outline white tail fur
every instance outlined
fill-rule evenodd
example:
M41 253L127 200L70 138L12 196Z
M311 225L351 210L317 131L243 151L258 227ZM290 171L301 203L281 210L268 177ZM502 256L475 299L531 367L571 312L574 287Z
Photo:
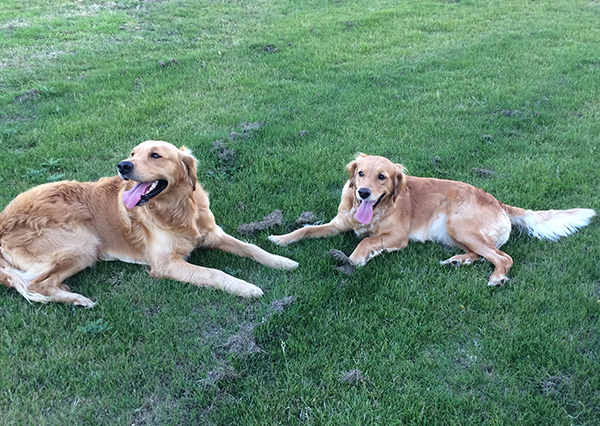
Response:
M511 223L523 231L527 231L530 236L553 241L573 233L579 228L588 225L590 221L597 213L591 209L579 209L538 211L524 210L516 207L506 206Z
M47 303L51 301L51 297L36 293L28 290L28 283L26 279L22 276L24 274L22 272L16 269L8 267L4 267L6 268L1 268L8 280L10 285L21 294L24 298L30 302L34 302Z

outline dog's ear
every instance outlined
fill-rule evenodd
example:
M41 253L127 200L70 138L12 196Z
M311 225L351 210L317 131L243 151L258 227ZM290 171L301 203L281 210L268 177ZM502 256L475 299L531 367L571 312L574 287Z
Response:
M355 160L346 165L346 168L349 174L349 186L350 188L354 188L355 184L355 176L357 165L357 161Z
M356 157L355 156L355 160L346 165L346 168L349 174L349 187L352 188L355 186L355 177L356 169L358 164L358 160L363 157L366 157L367 155L363 153L358 153Z
M406 179L405 174L406 170L403 165L399 164L394 164L395 169L394 184L394 191L392 200L394 203L401 192L402 192L406 185Z
M183 153L182 157L182 161L186 175L186 177L191 185L193 190L195 190L197 182L196 171L196 160L189 149L183 146L179 148Z

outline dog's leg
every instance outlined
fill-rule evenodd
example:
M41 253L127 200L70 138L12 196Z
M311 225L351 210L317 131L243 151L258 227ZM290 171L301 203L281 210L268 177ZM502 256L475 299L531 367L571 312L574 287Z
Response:
M276 269L293 269L297 267L298 263L288 258L269 253L255 245L243 242L223 232L211 246L212 247L227 252L233 253L240 256L249 257L260 263Z
M494 264L495 268L488 282L488 286L502 286L507 280L507 274L512 266L513 262L512 258L507 254L499 250L494 244L489 241L486 241L483 237L471 236L463 236L459 239L455 238L458 244L467 251L472 252L488 260Z
M62 283L64 280L94 263L94 259L85 258L72 256L74 257L70 259L64 259L60 262L56 264L47 272L39 275L30 282L27 289L32 292L47 296L53 301L77 305L90 308L96 303L80 294L68 291L68 287Z
M408 244L408 239L409 238L388 233L377 236L365 237L358 245L350 257L351 261L357 266L363 266L372 258L385 251L389 252L404 249Z
M323 225L306 226L287 234L276 236L275 234L268 237L269 240L279 245L285 246L305 238L316 238L334 235L351 230L351 228L344 225L342 221L335 218L330 222Z
M450 237L454 239L458 247L464 249L468 254L471 252L483 257L493 263L495 268L488 282L488 286L502 286L507 280L507 274L512 266L513 262L512 258L507 254L499 250L496 245L499 242L506 241L508 235L501 234L495 241L492 237L486 237L484 232L479 231L491 224L478 222L478 217L472 217L456 216L449 219L446 229ZM507 226L506 232L510 232L510 226ZM496 225L501 226L501 221ZM469 228L472 232L466 232Z
M456 266L465 265L469 265L481 259L481 256L473 252L466 252L468 253L453 256L450 258L440 262L441 265L449 265Z
M157 278L167 278L182 282L186 282L201 287L211 287L244 297L260 297L263 293L261 289L254 285L242 280L238 279L219 270L194 265L178 258L172 258L171 261L164 261L157 265L151 265L150 274Z

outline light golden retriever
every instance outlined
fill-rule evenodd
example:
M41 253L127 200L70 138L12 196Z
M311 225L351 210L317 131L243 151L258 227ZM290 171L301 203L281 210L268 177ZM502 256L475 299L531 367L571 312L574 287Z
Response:
M275 243L285 245L307 238L315 238L352 230L360 237L364 237L349 258L357 266L365 265L369 259L384 251L393 251L405 248L410 240L419 241L433 241L462 249L466 253L454 256L440 263L454 265L469 264L484 257L496 266L487 285L498 286L505 282L513 261L510 256L498 249L508 240L512 224L540 239L554 240L572 233L578 228L587 225L595 214L594 210L584 209L533 211L507 205L500 202L491 195L466 183L448 180L407 176L402 165L393 163L384 157L360 154L348 165L349 179L344 186L337 216L328 224L304 227L285 235L268 237Z
M208 195L196 181L196 161L189 151L162 141L146 141L135 147L130 158L117 164L120 176L103 178L96 182L84 182L66 181L41 185L17 196L0 214L0 282L19 291L27 300L42 302L54 301L92 307L95 302L70 290L62 281L99 260L118 260L148 265L151 276L212 287L245 297L259 297L263 292L256 286L218 270L193 265L184 261L196 247L214 248L248 257L273 268L292 269L298 265L295 261L269 253L254 245L242 242L228 235L217 225L210 209Z

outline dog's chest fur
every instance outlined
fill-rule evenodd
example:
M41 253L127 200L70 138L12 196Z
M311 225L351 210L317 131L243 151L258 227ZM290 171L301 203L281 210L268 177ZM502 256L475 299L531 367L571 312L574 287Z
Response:
M346 219L353 230L356 236L363 238L377 233L377 229L384 213L384 210L375 209L373 216L369 223L365 224L361 223L355 218L357 207L353 207L352 209L346 212Z

